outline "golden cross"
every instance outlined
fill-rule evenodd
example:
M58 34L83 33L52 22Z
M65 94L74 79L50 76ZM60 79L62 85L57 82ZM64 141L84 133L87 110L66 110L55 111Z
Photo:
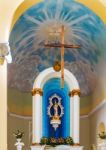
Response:
M64 36L65 32L64 25L62 25L60 34L61 36L61 43L49 43L45 44L45 47L60 47L61 49L61 88L64 88L64 49L67 48L80 48L80 45L71 45L73 44L69 45L65 44L64 41Z
M64 43L64 26L62 26L61 31L61 42L62 46L61 47L61 88L65 87L64 86L64 46L65 48Z

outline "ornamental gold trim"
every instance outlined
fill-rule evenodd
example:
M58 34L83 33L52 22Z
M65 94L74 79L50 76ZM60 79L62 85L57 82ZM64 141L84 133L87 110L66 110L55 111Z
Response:
M80 97L81 94L80 89L73 89L73 90L69 92L69 96L72 97L75 95L78 95Z
M40 143L32 143L31 146L40 146Z
M5 60L5 56L9 55L9 49L10 51L9 43L0 43L0 65L3 65ZM8 62L8 61L7 60L7 62Z
M37 94L39 94L41 97L43 94L43 93L42 89L38 88L36 88L31 91L32 95L33 96Z
M80 146L80 143L76 143L72 146Z
M59 61L55 61L54 66L53 64L53 69L57 72L59 72L61 69L61 65Z
M0 57L0 65L3 65L5 60L5 57Z

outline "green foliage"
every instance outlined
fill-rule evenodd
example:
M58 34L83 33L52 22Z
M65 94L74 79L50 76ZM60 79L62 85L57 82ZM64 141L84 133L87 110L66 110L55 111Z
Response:
M43 145L47 144L45 145L49 145L49 138L43 137L41 140L41 144Z
M103 132L99 134L99 138L102 139L106 139L106 133L104 132Z
M21 140L22 136L23 138L24 132L22 132L18 130L17 130L16 134L14 131L13 135L18 139L19 137Z
M57 141L58 144L64 144L65 143L65 139L61 137L62 138L58 138Z
M43 144L48 145L53 145L51 146L61 145L74 145L73 139L70 137L65 138L59 137L61 138L55 138L53 137L49 138L43 137L41 140L41 145L45 145Z
M74 141L73 141L72 137L69 137L65 139L66 144L73 145L74 145Z

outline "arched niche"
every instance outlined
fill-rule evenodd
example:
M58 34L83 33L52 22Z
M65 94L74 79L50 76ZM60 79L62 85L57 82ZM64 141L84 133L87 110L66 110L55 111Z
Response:
M43 93L44 93L43 88L46 82L52 79L59 78L60 80L61 76L61 72L56 72L52 69L54 68L48 68L41 72L35 80L33 87L32 93L33 97L33 127L32 125L33 130L32 133L33 131L32 143L40 143L40 141L43 135L42 131L43 131L42 127L43 127L42 123L43 123L42 115ZM80 94L79 85L74 75L66 69L64 69L65 82L66 82L69 88L70 104L70 136L73 137L75 143L79 144L79 115L80 117L79 108L79 98Z
M101 122L98 127L98 133L105 132L105 124L102 122Z
M64 88L61 88L61 79L59 78L53 78L49 80L44 84L43 89L44 93L43 94L42 105L43 103L42 110L42 133L43 137L54 137L58 138L61 137L65 138L70 136L71 133L70 128L70 118L71 120L70 112L70 108L71 104L70 103L69 88L67 83L65 81L64 84ZM64 111L64 115L61 118L61 122L57 129L55 130L51 124L50 123L51 119L48 114L47 112L47 108L50 107L50 100L52 97L52 102L55 101L60 98L61 100L61 105L64 106L63 113ZM53 109L52 112L53 114Z

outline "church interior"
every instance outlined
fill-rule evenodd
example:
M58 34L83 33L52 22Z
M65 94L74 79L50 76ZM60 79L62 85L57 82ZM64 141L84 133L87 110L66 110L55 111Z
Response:
M0 0L0 99L1 103L0 108L0 150L51 150L55 149L60 150L106 150L106 71L106 0L34 0L20 0L16 1L12 0Z

